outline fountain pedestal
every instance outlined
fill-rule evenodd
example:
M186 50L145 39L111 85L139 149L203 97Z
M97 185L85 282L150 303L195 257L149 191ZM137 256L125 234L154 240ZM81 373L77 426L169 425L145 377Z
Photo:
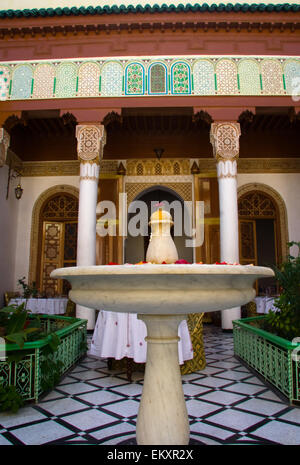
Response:
M144 381L144 386L137 419L137 443L141 445L187 445L189 441L189 423L182 385L181 375L178 358L178 325L187 315L138 315L138 318L145 322L147 329L147 358Z
M189 433L185 403L182 387L178 360L177 329L179 323L187 314L222 310L247 303L256 295L253 286L256 278L274 276L273 271L268 268L252 266L201 265L191 264L152 265L145 264L134 266L130 265L73 267L54 270L50 277L66 279L71 283L70 299L76 303L93 309L102 308L111 311L131 313L139 313L139 317L146 323L148 331L148 352L142 398L137 423L137 444L163 444L178 445L188 444Z

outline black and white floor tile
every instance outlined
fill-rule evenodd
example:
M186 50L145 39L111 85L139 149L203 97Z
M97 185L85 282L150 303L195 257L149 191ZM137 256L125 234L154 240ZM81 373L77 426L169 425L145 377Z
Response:
M0 445L52 445L97 444L102 445L135 444L136 421L143 382L143 373L133 373L133 384L127 381L126 373L121 371L110 372L105 361L86 356L64 377L56 388L41 399L38 404L28 404L15 414L7 413L0 413ZM205 348L207 364L205 370L183 376L183 386L190 422L191 444L209 445L232 444L263 444L300 445L300 408L291 406L259 379L234 357L232 335L223 332L218 328L207 325L204 329Z

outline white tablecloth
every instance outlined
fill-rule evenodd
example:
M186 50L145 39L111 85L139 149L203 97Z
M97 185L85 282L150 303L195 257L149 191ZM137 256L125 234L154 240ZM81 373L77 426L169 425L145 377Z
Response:
M137 319L137 314L120 313L107 311L100 311L97 320L93 335L89 354L101 358L112 358L119 360L125 357L132 358L137 363L146 363L146 358L147 342L144 341L147 334L146 324L142 321ZM189 360L193 358L193 350L186 320L184 320L179 324L178 334L180 338L178 345L179 363L182 364L185 360Z
M276 297L271 297L263 296L261 297L257 297L254 299L256 304L256 309L257 313L261 313L265 314L269 312L269 310L275 311L279 310L274 306L274 299L275 301Z
M32 313L49 314L64 314L67 306L68 298L49 298L45 299L41 298L28 298L27 301L26 309L31 311ZM10 300L9 305L19 305L24 302L26 304L26 299L21 298L18 298Z

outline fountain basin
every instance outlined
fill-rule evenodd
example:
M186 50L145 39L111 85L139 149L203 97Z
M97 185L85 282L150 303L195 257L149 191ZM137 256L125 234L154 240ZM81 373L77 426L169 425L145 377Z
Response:
M69 295L75 303L92 308L103 308L110 311L145 314L183 314L221 310L245 304L251 300L256 294L252 284L260 277L266 277L273 276L273 272L270 268L252 266L232 265L201 265L193 264L167 265L145 264L143 265L124 265L75 267L63 268L55 270L51 273L51 278L65 278L73 285Z
M137 442L141 445L187 445L189 441L189 421L183 391L178 359L178 325L188 314L221 310L241 305L250 301L256 295L253 286L256 279L275 275L272 270L264 267L233 265L219 265L175 264L167 265L145 264L143 265L125 265L74 267L56 269L51 274L52 278L68 279L72 286L69 296L76 303L87 307L120 312L137 313L139 319L143 320L147 327L147 357L143 389L137 420Z

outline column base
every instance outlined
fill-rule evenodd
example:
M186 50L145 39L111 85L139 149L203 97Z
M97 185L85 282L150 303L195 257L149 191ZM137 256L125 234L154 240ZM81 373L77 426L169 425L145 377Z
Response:
M222 330L231 330L232 332L233 326L232 321L236 320L241 318L241 308L239 307L235 307L233 308L232 308L221 311L221 324Z
M79 305L76 305L76 318L85 319L87 320L87 330L94 330L95 326L95 310L90 308Z

